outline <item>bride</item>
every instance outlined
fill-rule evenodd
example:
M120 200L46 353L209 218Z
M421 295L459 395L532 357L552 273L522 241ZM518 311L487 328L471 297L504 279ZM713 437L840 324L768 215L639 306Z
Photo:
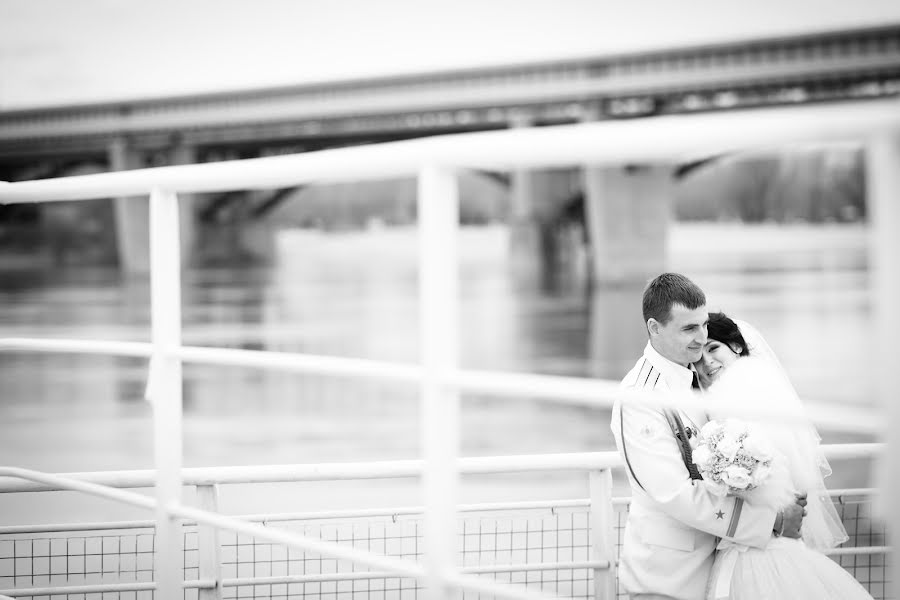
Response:
M788 410L792 418L782 423L771 420L750 421L742 417L754 433L767 439L773 451L772 470L768 478L756 489L742 493L745 501L779 508L793 502L795 493L808 492L807 514L803 522L801 540L775 536L765 549L752 548L724 540L719 545L707 593L708 600L730 599L735 600L803 600L872 600L866 590L839 565L820 552L846 541L846 532L825 489L823 479L831 470L819 446L820 439L815 429L803 413L801 402L777 358L759 332L747 323L734 321L722 313L709 313L708 340L701 359L694 365L712 401L722 407L721 414L710 415L713 419L726 417L730 406Z

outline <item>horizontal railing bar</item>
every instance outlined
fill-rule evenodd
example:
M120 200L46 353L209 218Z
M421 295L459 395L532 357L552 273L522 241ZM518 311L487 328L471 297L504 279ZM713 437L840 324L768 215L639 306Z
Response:
M152 510L156 504L155 499L132 492L128 492L116 488L122 488L131 486L112 486L103 484L90 477L73 477L67 474L48 474L15 467L0 466L0 483L9 483L22 479L39 486L45 486L48 490L63 491L74 491L102 497L145 509ZM103 474L93 474L99 475L98 479L103 480ZM151 487L155 484L151 483L146 487Z
M464 567L460 569L461 572L475 574L516 572L533 571L542 571L564 569L609 569L610 565L609 561L583 561L581 562L530 563L486 565L482 566Z
M299 583L305 583L398 578L389 572L363 571L324 573L315 574L260 577L228 578L222 580L222 587L234 587L252 585L269 585ZM543 571L565 569L609 569L609 561L581 561L579 562L530 563L488 565L473 567L460 567L459 572L469 574L480 574L518 572Z
M297 513L256 514L240 516L245 520L265 522L332 519L343 518L382 517L423 514L425 509L423 506L392 507L361 510L348 509L344 510ZM555 500L504 502L473 504L466 504L457 506L457 512L486 512L506 510L526 510L583 507L589 507L591 502L587 499L572 499L568 500Z
M234 515L234 518L252 522L268 523L273 522L336 519L344 518L348 519L423 514L425 508L417 505L408 507L391 507L368 509L351 509L327 511L315 511L288 513L262 513ZM41 524L13 526L0 526L0 535L18 535L22 534L145 529L153 529L156 525L154 520L128 520L130 521ZM590 498L574 499L546 500L465 504L457 506L457 512L485 512L511 510L520 510L570 508L587 508L591 506ZM861 501L880 492L879 488L844 488L828 490L828 494L838 503L845 503L845 496L861 497ZM613 505L624 506L630 505L631 497L612 497ZM183 521L183 526L196 526L196 522Z
M59 352L149 358L153 352L153 344L142 342L134 342L111 340L88 340L44 338L0 338L0 351L20 350L34 352Z
M397 460L359 463L337 463L190 468L182 469L182 478L184 485L236 484L419 477L424 463L420 460ZM622 467L617 451L570 453L463 458L458 462L461 474L483 474L569 470L582 471ZM68 479L89 482L115 488L148 488L154 485L155 470L136 470L130 471L88 472L59 474ZM884 443L824 444L823 451L828 459L842 459L870 457L883 452ZM41 483L4 479L0 473L0 493L51 491L61 491L65 489Z
M291 155L191 165L174 166L51 179L0 184L0 203L54 201L147 195L154 188L187 193L290 187L308 183L381 179L413 175L428 163L450 168L480 168L503 169L591 164L668 163L742 149L797 143L856 139L900 125L900 104L894 98L784 107L773 107L695 114L658 116L554 126L447 135Z
M840 547L822 550L823 553L830 556L857 555L871 555L886 554L892 551L892 546L865 546L863 547Z
M12 597L49 596L69 594L106 593L112 592L141 591L155 590L157 586L154 581L147 582L136 582L101 584L93 584L70 586L46 587L19 588L0 590L0 595ZM215 580L191 580L183 582L184 589L210 589L215 588L216 584Z
M651 406L665 407L676 403L683 408L715 410L715 401L690 394L673 394L668 397L646 392L622 390L617 381L587 378L486 371L466 371L459 370L443 374L443 383L465 392L479 392L531 400L541 398L550 401L610 410L617 398L627 394L630 400ZM421 367L390 362L292 353L183 346L170 349L167 353L185 361L209 364L254 367L345 376L352 375L417 382L422 376ZM126 352L130 356L151 356L154 348L149 344L80 340L43 340L31 338L0 338L0 350L65 351L97 354ZM817 424L829 425L858 432L880 433L886 421L870 414L862 414L854 407L825 406L807 402L808 413ZM733 416L778 418L784 420L807 417L778 409L763 411L751 406L729 408Z
M6 526L0 526L0 535L11 535L55 533L106 531L127 530L146 529L151 530L155 528L156 522L152 520L134 520L107 522L59 523Z
M829 494L833 500L841 504L857 504L861 502L861 497L877 495L881 493L881 488L846 488L842 489L829 490Z
M308 583L380 579L403 578L393 573L381 571L357 571L353 572L297 575L258 577L228 578L223 578L221 582L222 587L235 587L251 585L272 585L298 583Z
M422 376L422 368L417 365L362 359L280 352L217 348L185 347L171 350L171 355L189 363L225 366L239 366L315 373L326 375L348 375L413 382L418 382Z
M495 395L541 399L559 403L605 409L611 408L617 399L627 397L627 401L653 407L664 408L675 406L713 412L718 408L715 399L692 393L672 393L664 394L635 390L626 390L621 388L620 382L611 380L487 371L467 370L444 374L443 384L455 387L463 392L480 392ZM763 409L750 405L740 406L729 406L729 415L735 417L776 419L787 424L797 420L804 422L811 420L816 424L834 427L843 430L877 434L883 432L885 420L869 413L861 413L858 408L806 402L806 412L799 412L788 407L775 407Z
M187 362L225 366L240 366L329 375L351 375L417 382L421 376L421 368L416 365L407 365L384 361L271 351L260 351L237 349L184 346L170 350L168 354ZM0 338L0 351L21 350L39 352L64 352L150 358L156 349L150 343L103 340L87 340L40 338Z
M421 459L372 462L277 465L268 465L249 467L226 467L186 468L182 470L183 485L237 484L417 477L421 475L424 463ZM618 466L619 460L616 452L535 455L522 455L498 457L471 457L460 460L460 469L464 474L566 470L586 470ZM154 485L156 471L150 470L83 473L66 473L61 476L71 479L90 482L116 488L148 488ZM30 491L62 491L62 488L36 483L10 481L0 478L0 493Z
M417 505L408 507L393 507L369 509L354 509L289 513L265 513L234 515L235 518L247 521L265 523L287 521L317 520L347 518L382 517L423 514L425 508ZM0 535L12 535L38 533L139 529L153 529L156 525L154 520L128 520L130 521L9 526L0 526ZM573 500L551 500L466 504L457 506L457 512L484 512L506 510L521 510L590 507L590 499L575 499ZM184 521L183 526L195 526L196 522Z
M548 399L563 403L569 402L594 405L599 404L605 407L611 407L615 398L623 393L620 381L580 377L529 374L492 371L477 371L468 370L445 374L444 383L455 387L462 392L479 392L493 395ZM565 390L560 394L560 386Z

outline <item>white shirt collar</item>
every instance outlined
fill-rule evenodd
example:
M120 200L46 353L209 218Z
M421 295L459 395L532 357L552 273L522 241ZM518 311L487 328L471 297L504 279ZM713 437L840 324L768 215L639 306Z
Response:
M683 390L690 391L692 387L693 377L694 372L693 365L689 368L684 367L664 357L656 351L648 341L644 351L644 357L656 368L661 372L669 389L673 391L678 391Z

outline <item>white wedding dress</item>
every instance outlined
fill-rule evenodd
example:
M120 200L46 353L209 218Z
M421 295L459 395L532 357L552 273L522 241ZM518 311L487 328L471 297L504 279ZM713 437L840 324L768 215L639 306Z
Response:
M709 391L709 398L723 409L709 416L714 419L732 416L748 423L753 433L767 439L774 450L771 475L759 487L743 494L745 502L781 508L793 502L795 491L806 491L808 495L808 515L804 518L801 541L775 536L765 549L751 548L724 540L719 545L707 593L708 600L872 600L871 595L844 569L820 551L846 541L846 532L825 489L823 478L832 472L821 451L817 432L805 415L800 401L779 362L760 334L751 325L737 321L750 350L750 356L741 358L725 370ZM740 413L750 408L763 411L789 411L789 416L776 419L753 417Z

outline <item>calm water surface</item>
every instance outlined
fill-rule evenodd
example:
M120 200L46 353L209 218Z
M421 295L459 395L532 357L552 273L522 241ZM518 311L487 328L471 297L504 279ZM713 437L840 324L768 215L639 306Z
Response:
M288 233L279 237L277 262L269 268L192 269L183 276L184 341L189 344L286 351L414 362L419 351L414 238L407 230L363 234ZM803 397L872 410L872 387L867 375L871 326L864 228L745 228L723 225L676 226L672 234L670 267L694 278L708 293L710 305L757 324L779 354ZM410 386L256 370L185 366L184 465L206 466L404 459L420 456L416 390ZM619 379L633 363L643 344L638 288L589 289L576 274L565 274L553 290L530 277L513 274L505 259L506 231L500 227L465 231L461 254L461 359L464 367ZM0 463L54 472L152 468L151 410L142 398L147 374L144 360L52 354L0 353ZM146 278L126 278L110 270L73 269L48 272L0 272L0 336L31 336L149 340L149 287ZM462 454L479 455L612 450L607 411L575 408L535 401L466 397L463 406ZM235 486L222 491L223 511L232 512L419 503L415 481L270 486L263 491ZM0 498L0 523L120 518L129 510L72 494L32 494ZM463 500L585 497L587 478L564 474L466 478ZM869 479L868 465L840 465L833 485L865 485ZM824 430L826 443L864 438Z

